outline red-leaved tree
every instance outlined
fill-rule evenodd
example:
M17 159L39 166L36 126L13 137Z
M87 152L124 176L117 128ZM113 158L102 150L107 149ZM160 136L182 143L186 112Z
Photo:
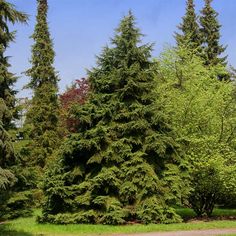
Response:
M75 132L76 128L79 124L79 120L76 119L70 115L70 111L71 107L77 104L83 105L86 101L88 97L89 87L88 79L84 78L77 80L61 95L60 94L60 98L61 110L60 108L61 120L62 124L68 132Z

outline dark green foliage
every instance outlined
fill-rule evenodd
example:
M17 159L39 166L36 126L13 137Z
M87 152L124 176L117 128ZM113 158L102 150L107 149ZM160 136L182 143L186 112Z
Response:
M16 77L8 70L10 66L8 62L8 57L4 55L9 45L14 39L15 32L10 32L8 25L10 23L14 24L17 22L26 23L27 17L24 13L17 11L13 5L2 0L0 3L1 14L0 15L0 190L0 218L3 219L13 218L17 216L24 215L25 212L30 212L26 210L26 206L29 202L29 194L25 194L25 190L29 184L26 175L25 176L21 165L20 160L16 154L13 146L12 139L8 132L13 126L12 122L13 118L17 118L17 111L15 107L15 97L16 91L14 91L12 87L16 81Z
M32 140L28 146L27 158L32 165L37 166L44 167L46 159L50 156L52 152L58 143L58 131L57 133L58 125L58 106L57 91L58 93L57 83L58 79L53 65L54 61L54 54L52 42L47 23L47 13L48 7L47 0L38 0L38 7L37 22L34 33L32 37L34 39L35 43L32 48L32 58L31 60L32 66L26 73L31 79L28 85L29 88L33 89L34 94L31 103L27 116L26 125L30 127L29 138Z
M31 61L32 67L25 73L32 79L28 85L29 88L34 89L38 89L42 85L46 83L53 84L56 88L58 80L53 66L55 54L53 48L53 44L51 39L49 30L47 22L47 18L48 6L47 0L37 0L38 4L38 13L36 19L36 24L34 32L32 38L35 42L32 48L32 56Z
M8 62L8 58L5 54L6 50L9 45L14 39L15 32L10 32L8 23L16 24L14 23L19 22L26 23L27 17L24 13L17 11L13 5L5 1L1 1L0 4L1 13L0 16L0 154L1 182L1 186L5 188L6 184L10 184L14 178L12 173L6 169L10 167L16 163L16 158L11 141L11 138L7 132L12 126L12 121L13 117L16 117L15 108L15 95L16 91L13 90L12 87L16 81L16 77L11 73L8 70L10 66Z
M89 74L91 93L88 101L82 106L73 106L71 114L80 121L76 133L71 135L56 154L54 164L49 164L44 183L45 203L43 207L43 215L39 220L40 222L63 223L85 223L122 224L128 221L139 221L143 223L155 223L159 222L168 223L182 220L169 205L175 203L180 190L181 180L172 178L180 173L178 166L182 160L177 154L178 148L174 140L171 136L172 131L165 122L165 118L155 105L155 84L153 76L153 65L150 59L152 44L141 45L140 32L135 26L133 14L129 13L121 22L112 41L113 47L105 47L102 54L98 59L97 66Z
M11 171L2 169L1 167L0 169L0 189L3 190L1 189L6 189L9 185L13 184L15 180L15 177Z
M13 90L12 87L16 81L16 77L7 69L11 66L8 62L8 58L5 54L6 50L10 43L14 40L15 36L15 32L10 32L8 24L9 23L15 24L17 22L25 23L28 17L24 13L17 11L13 5L9 3L4 0L1 0L0 3L1 14L0 15L0 99L3 99L7 109L7 112L1 117L2 121L3 128L8 130L12 124L12 116L16 117L15 108L15 97L16 91Z
M3 128L1 121L1 115L4 110L0 105L0 156L0 190L0 219L7 219L27 215L31 212L30 208L32 205L32 193L28 191L33 185L34 179L35 181L34 172L31 170L24 167L22 161L19 157L15 152L10 135ZM5 108L6 111L6 105Z
M198 23L198 18L195 12L195 9L194 0L187 0L186 5L187 3L186 9L186 13L184 17L182 19L183 21L178 28L181 30L181 34L177 33L176 32L175 39L176 37L177 46L182 47L183 45L189 49L190 50L194 50L197 52L201 51L200 50L201 42L200 29Z
M58 143L58 129L57 125L58 119L58 106L57 89L51 83L46 83L35 90L34 96L32 100L30 108L27 114L27 118L26 123L30 128L29 137L32 141L28 145L28 152L26 151L27 155L31 164L37 166L44 167L46 159L51 155L54 149Z
M1 202L0 211L0 218L1 220L12 219L19 217L25 216L26 217L30 216L32 213L32 208L31 210L32 204L32 193L29 191L25 192L27 191L16 192L14 188L13 191L9 191L4 194L5 195L1 194L0 197L0 204Z
M12 166L15 163L16 159L10 136L9 135L7 131L4 127L4 123L3 122L5 117L10 113L8 108L5 103L5 102L1 97L0 99L0 167L5 168Z
M218 64L222 65L226 65L227 63L227 56L223 57L221 57L222 53L224 53L226 48L220 44L220 30L221 26L218 21L217 16L218 18L218 13L211 7L212 0L205 0L205 6L202 10L201 12L202 14L200 18L201 29L200 29L203 48L203 54L202 54L205 64L205 65L210 66L218 65Z

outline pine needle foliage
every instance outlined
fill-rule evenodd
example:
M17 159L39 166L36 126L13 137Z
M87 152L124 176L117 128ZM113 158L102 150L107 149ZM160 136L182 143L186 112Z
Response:
M123 224L129 221L135 221L145 223L155 223L162 222L166 223L177 222L182 220L169 205L175 203L175 197L172 191L176 184L172 174L179 171L178 166L181 160L177 153L178 148L170 133L172 132L162 115L155 107L153 62L150 61L152 45L148 44L141 44L141 32L135 25L134 15L130 12L121 22L112 41L112 46L104 48L103 52L98 58L96 67L89 71L90 86L91 90L89 100L82 106L75 106L71 112L79 121L76 133L72 134L59 150L56 156L56 160L48 169L44 184L45 203L43 207L43 215L38 221L62 224L71 223Z
M12 180L14 179L14 175L7 169L14 165L16 161L14 150L12 144L11 139L7 131L12 127L12 121L13 117L16 117L15 108L15 97L16 91L13 90L12 87L16 81L16 78L9 70L10 65L8 61L8 57L4 55L10 43L14 40L15 36L15 32L11 32L9 28L9 23L14 24L18 22L25 23L28 17L24 13L17 11L13 5L3 0L1 0L0 3L0 168L1 172L0 179L1 184L0 188L6 188L6 184L11 184Z
M14 183L15 177L13 173L11 171L0 168L0 187L1 191L3 188L4 190L10 185L13 183Z
M15 152L12 141L12 138L9 134L9 130L13 128L13 119L17 117L17 110L15 106L16 100L15 96L16 92L13 87L17 79L9 70L10 65L8 61L8 57L5 55L10 43L15 39L15 32L11 32L9 28L9 24L22 23L26 23L27 19L27 15L15 9L15 6L3 0L1 0L0 3L0 219L4 218L5 219L18 215L23 215L27 210L25 212L25 207L29 200L25 195L24 190L27 184L25 183L27 178L22 173L22 169L20 166L20 161ZM15 198L21 194L22 198ZM24 181L21 181L21 176Z
M221 38L220 31L221 26L219 23L217 17L218 17L218 13L213 9L212 4L212 0L205 0L205 5L201 12L200 23L201 27L200 32L202 40L203 48L203 58L205 62L205 65L210 66L218 65L218 64L226 66L227 62L227 56L222 57L221 55L225 52L226 48L226 47L220 44L220 36Z
M15 162L15 155L13 147L11 141L10 137L7 132L3 127L2 119L4 112L5 109L6 111L6 106L2 106L5 105L1 99L2 104L0 103L0 191L8 189L6 188L13 185L15 181L15 177L13 173L9 169Z
M31 62L32 66L26 73L31 79L27 87L32 89L34 94L32 100L27 116L26 124L30 127L31 130L29 136L32 141L29 145L29 160L33 165L37 165L41 167L44 167L46 159L50 156L53 150L56 146L58 142L58 131L57 133L58 125L58 101L57 94L58 90L57 86L58 78L56 74L55 69L53 66L55 54L53 48L53 44L51 39L47 21L47 17L48 5L47 0L38 0L38 8L37 21L34 33L32 37L35 42L32 48L32 55Z
M11 32L9 28L9 23L14 24L18 22L25 23L27 19L27 15L21 12L17 11L13 5L3 0L1 0L0 3L0 98L5 104L8 111L3 114L5 114L2 118L2 124L4 129L8 130L12 125L12 120L13 116L16 116L15 109L15 97L16 91L12 87L17 79L9 70L10 65L8 61L8 57L5 56L6 50L11 42L13 42L15 37L15 32ZM1 104L2 106L2 101Z
M195 12L195 7L194 0L187 0L186 5L186 11L185 15L182 19L182 23L178 26L178 28L181 32L182 33L177 33L176 32L175 37L177 44L177 46L180 47L184 45L190 49L188 50L197 50L196 52L200 50L201 43L200 28L198 24L198 17Z
M0 160L0 167L5 168L15 162L15 156L14 152L10 138L9 134L7 132L5 128L4 130L3 120L9 111L3 99L0 99L0 140L0 155L1 159Z

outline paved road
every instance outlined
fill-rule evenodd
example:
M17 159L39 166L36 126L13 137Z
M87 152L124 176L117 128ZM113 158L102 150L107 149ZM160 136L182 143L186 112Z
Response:
M236 234L236 228L234 229L223 229L205 230L201 230L187 231L169 232L149 233L133 234L115 234L115 236L210 236L225 235Z

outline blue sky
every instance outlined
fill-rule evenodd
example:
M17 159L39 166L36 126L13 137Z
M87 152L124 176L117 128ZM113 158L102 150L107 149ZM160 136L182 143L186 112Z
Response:
M88 69L95 65L96 60L95 56L101 52L102 47L109 43L109 39L113 36L114 30L118 25L122 17L131 9L136 17L138 26L145 35L144 42L154 42L155 44L153 55L155 58L161 52L165 44L175 44L173 36L181 19L185 12L185 0L48 0L49 6L49 11L48 20L51 33L54 43L54 47L56 54L55 63L55 67L59 74L60 80L59 86L61 91L74 80L86 76L86 68ZM36 7L36 0L8 0L12 3L20 10L26 12L30 17L28 25L15 25L13 28L17 30L17 35L16 42L12 44L7 53L11 57L10 61L12 65L11 71L20 77L15 88L19 91L18 97L30 96L32 94L28 91L22 90L23 85L27 83L28 79L21 73L31 66L29 63L31 46L33 43L29 36L33 33L35 21ZM236 26L235 22L236 4L236 0L214 0L213 5L216 10L220 14L218 19L222 25L221 32L222 36L221 43L228 46L227 51L229 63L236 66ZM196 8L198 12L203 6L203 0L195 0Z

